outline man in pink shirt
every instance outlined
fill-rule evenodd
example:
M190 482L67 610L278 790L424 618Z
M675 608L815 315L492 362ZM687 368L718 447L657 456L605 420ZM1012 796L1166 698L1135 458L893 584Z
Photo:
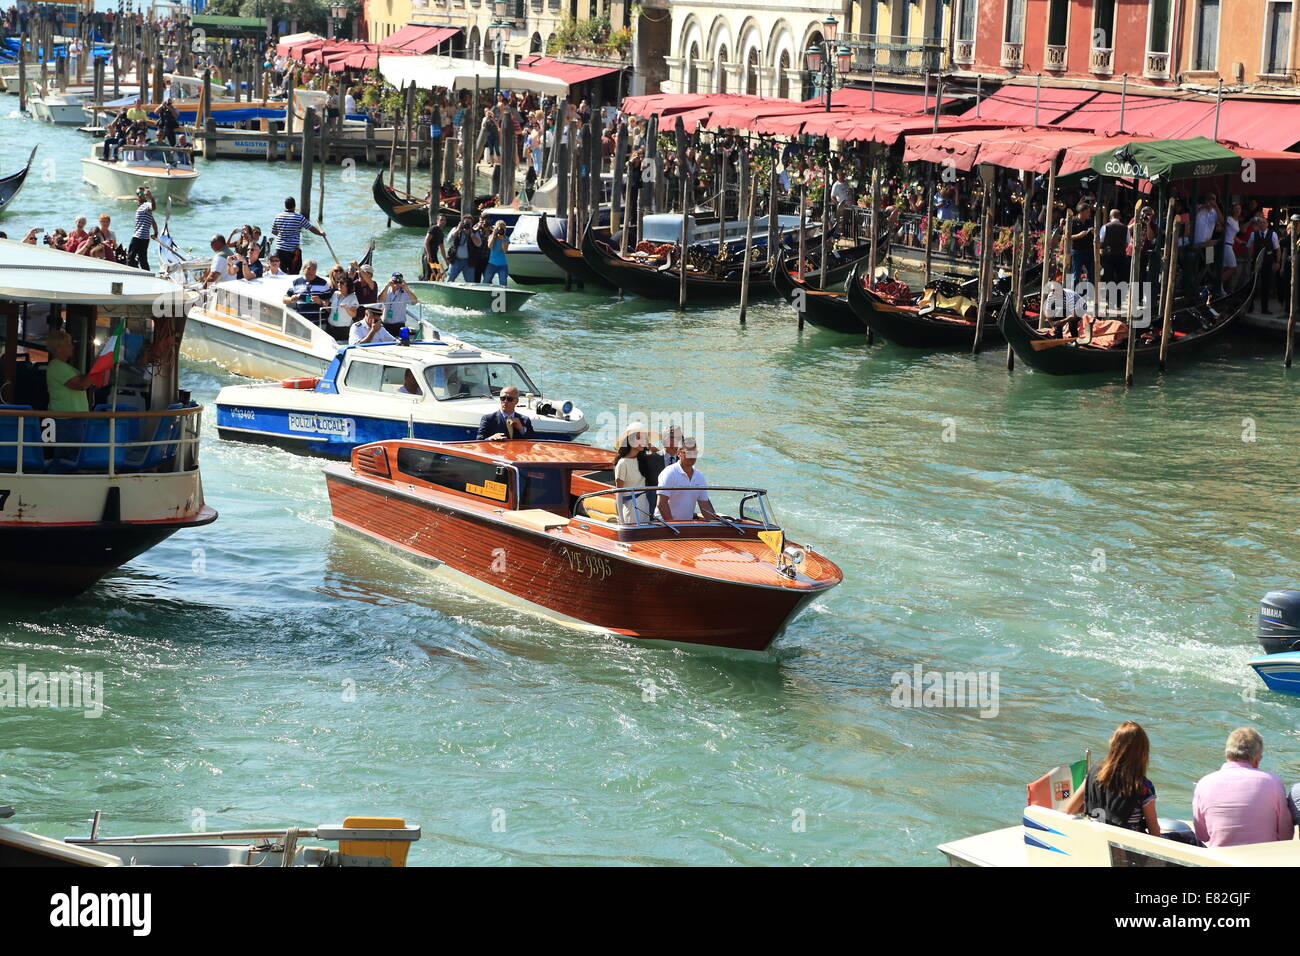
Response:
M1285 789L1280 779L1272 774L1258 769L1263 753L1263 739L1254 728L1239 728L1229 735L1225 749L1225 762L1220 769L1203 777L1196 786L1193 799L1193 817L1197 838L1210 847L1241 845L1292 839L1295 824L1287 805Z

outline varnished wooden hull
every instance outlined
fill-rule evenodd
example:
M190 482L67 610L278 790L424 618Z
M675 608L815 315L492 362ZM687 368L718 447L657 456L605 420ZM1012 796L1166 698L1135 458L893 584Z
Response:
M839 569L810 552L808 560L834 568L834 578L817 587L763 587L676 572L615 551L586 549L490 515L445 505L396 485L355 474L345 466L332 466L325 471L335 523L394 548L417 560L442 566L504 603L522 604L535 613L592 631L638 640L764 652L806 602L839 582ZM685 547L681 542L663 541L663 550Z

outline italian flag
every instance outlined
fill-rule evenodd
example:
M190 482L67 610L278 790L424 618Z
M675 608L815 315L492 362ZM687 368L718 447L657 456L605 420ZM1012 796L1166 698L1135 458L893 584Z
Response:
M116 326L105 342L87 375L97 387L105 387L109 382L113 368L120 359L122 342L125 331L125 320L119 320Z
M1027 786L1027 805L1048 807L1062 811L1072 796L1083 783L1087 770L1087 760L1080 760L1072 764L1057 766Z

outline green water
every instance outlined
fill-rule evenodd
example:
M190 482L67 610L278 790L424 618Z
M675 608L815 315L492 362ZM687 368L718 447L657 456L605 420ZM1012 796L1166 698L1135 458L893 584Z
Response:
M178 534L73 602L0 598L0 668L103 671L106 712L97 720L66 711L0 710L0 801L18 805L23 826L57 836L83 832L95 808L109 833L332 822L354 812L402 816L425 827L413 863L937 864L936 843L1017 822L1027 780L1104 742L1120 719L1136 718L1150 731L1161 815L1187 815L1194 780L1219 764L1226 732L1243 723L1262 729L1268 770L1300 779L1299 702L1268 693L1244 664L1253 653L1251 611L1267 588L1300 582L1296 550L1296 387L1273 342L1233 341L1164 380L1144 371L1131 393L1109 382L1071 383L1001 367L1002 355L919 355L797 326L785 307L763 302L741 328L733 308L693 307L684 314L642 301L546 292L514 319L448 315L446 326L470 341L515 355L550 394L574 398L592 418L620 407L701 416L702 469L713 482L766 486L791 536L836 559L846 580L792 623L773 661L740 661L597 640L466 595L331 527L320 461L216 439L209 409L202 457L207 498L222 514L214 526ZM38 171L0 224L11 236L110 209L123 228L132 208L99 200L79 180L83 135L10 116L0 120L0 170L12 170L39 140ZM252 160L204 164L193 207L173 215L173 234L196 250L215 232L269 220L298 185L297 169ZM415 270L420 234L384 228L362 167L350 183L333 167L327 178L324 224L339 255L354 258L377 235L377 271ZM892 707L893 674L923 670L997 672L998 716L969 709ZM205 404L235 375L189 362L183 380Z

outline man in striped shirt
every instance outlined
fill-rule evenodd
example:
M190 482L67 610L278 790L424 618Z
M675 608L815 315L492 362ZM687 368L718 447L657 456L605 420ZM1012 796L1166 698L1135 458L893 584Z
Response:
M285 210L275 218L272 228L272 234L278 237L277 250L283 271L287 274L295 275L301 272L302 255L300 245L301 232L304 228L317 235L324 237L325 233L317 228L304 216L296 212L296 204L293 197L287 197L284 204Z
M148 255L150 238L158 236L158 230L153 213L155 202L151 192L147 187L138 187L136 195L138 203L134 221L134 231L128 248L127 265L149 271Z

